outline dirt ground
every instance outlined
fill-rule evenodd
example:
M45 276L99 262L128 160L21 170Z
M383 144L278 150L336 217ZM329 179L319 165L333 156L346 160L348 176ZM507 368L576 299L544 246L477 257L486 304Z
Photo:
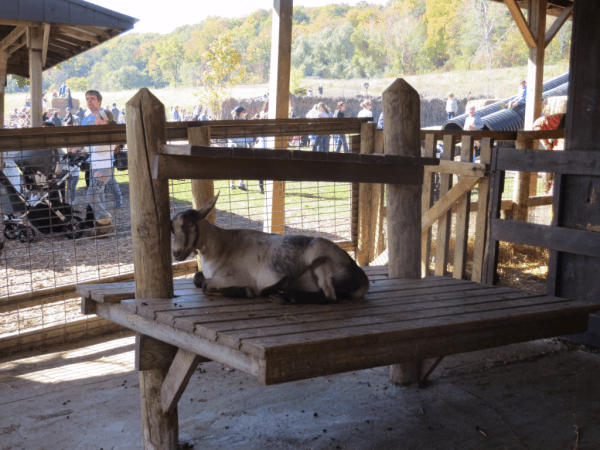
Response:
M597 382L600 360L599 350L552 339L447 357L430 377L430 384L425 388L393 386L388 379L388 369L384 367L267 387L262 386L251 376L216 362L200 364L178 404L181 448L278 450L307 449L389 450L406 449L447 450L529 449L534 450L597 450L600 446L600 386ZM0 358L0 450L78 450L82 449L127 450L141 449L141 420L138 376L133 367L134 338L114 334L111 340L99 340L58 348L51 353L28 352L15 359Z

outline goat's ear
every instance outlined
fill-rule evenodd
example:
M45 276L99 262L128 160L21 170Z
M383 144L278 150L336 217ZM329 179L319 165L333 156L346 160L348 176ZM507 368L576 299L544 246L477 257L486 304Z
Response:
M198 211L199 215L200 215L200 219L204 219L211 211L215 206L219 196L219 192L217 195L203 205Z

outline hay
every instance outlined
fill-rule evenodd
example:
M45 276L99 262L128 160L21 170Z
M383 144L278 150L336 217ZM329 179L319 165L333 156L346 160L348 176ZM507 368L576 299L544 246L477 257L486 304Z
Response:
M545 100L542 112L545 116L559 114L566 114L567 102L567 96L556 96L554 97L550 97Z
M501 100L498 99L480 99L476 100L471 100L467 102L465 109L468 112L471 107L475 105L476 111L481 109L489 105L497 102Z

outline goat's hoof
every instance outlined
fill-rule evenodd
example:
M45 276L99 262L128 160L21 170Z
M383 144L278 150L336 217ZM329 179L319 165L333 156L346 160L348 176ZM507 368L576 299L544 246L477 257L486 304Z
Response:
M201 270L194 275L193 280L194 285L198 288L204 288L206 278Z
M289 303L285 297L279 294L273 294L268 296L269 300L276 304L281 305L289 304Z

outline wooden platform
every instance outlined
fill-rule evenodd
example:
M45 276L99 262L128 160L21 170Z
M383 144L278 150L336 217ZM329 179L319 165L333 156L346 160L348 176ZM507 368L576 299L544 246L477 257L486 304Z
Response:
M388 279L386 266L365 268L372 284L365 300L345 302L332 305L280 306L266 299L231 299L206 296L188 280L175 280L175 300L132 299L134 283L79 286L77 292L83 296L85 310L159 340L257 376L262 383L267 385L453 354L586 330L589 314L600 309L598 305L501 288L445 277L429 277L419 280Z

